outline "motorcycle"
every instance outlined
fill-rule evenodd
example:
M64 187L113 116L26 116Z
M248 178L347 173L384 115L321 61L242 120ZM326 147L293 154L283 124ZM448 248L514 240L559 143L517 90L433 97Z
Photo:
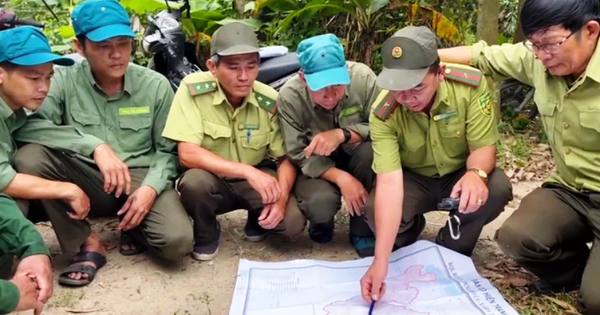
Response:
M183 0L184 4L178 9L173 9L169 7L153 16L148 17L148 27L145 32L142 44L144 50L149 53L154 54L148 66L165 76L170 82L174 89L178 88L183 78L189 74L199 71L207 71L205 63L197 58L195 44L186 42L181 20L185 13L189 19L190 13L190 7L189 0ZM278 90L293 76L300 70L300 65L295 52L288 52L286 47L278 46L269 46L260 48L260 65L257 80Z

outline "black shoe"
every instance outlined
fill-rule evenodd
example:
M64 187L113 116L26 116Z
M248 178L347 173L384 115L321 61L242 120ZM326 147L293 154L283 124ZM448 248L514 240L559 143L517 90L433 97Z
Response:
M267 231L259 225L258 220L258 216L254 215L249 212L246 224L244 228L245 237L252 242L259 242L265 239L267 235Z
M368 237L352 236L350 234L349 239L350 243L354 248L358 255L362 258L374 256L375 246L375 237L371 236L372 237Z
M542 279L538 279L538 280L530 282L527 286L529 292L536 296L547 295L556 295L562 293L567 293L578 289L579 285L560 286L556 286Z
M332 240L334 228L335 224L333 218L331 220L325 223L310 223L308 231L310 239L317 243L323 244L328 243Z

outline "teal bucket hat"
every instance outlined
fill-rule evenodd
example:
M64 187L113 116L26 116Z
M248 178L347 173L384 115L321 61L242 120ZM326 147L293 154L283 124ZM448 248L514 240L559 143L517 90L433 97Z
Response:
M0 62L7 61L14 64L22 66L34 66L51 62L58 65L65 66L70 66L74 64L74 60L67 57L64 57L53 53L46 37L42 31L37 28L30 26L24 26L16 28L0 31Z
M306 39L300 42L296 52L307 84L310 90L315 91L334 85L346 85L350 84L350 77L345 58L344 49L338 37L333 34L323 34Z
M122 36L136 38L136 35L131 26L130 18L125 9L117 0L86 0L75 7L71 14L72 24L76 35L85 35L86 38L94 42L99 42L107 40L111 38Z

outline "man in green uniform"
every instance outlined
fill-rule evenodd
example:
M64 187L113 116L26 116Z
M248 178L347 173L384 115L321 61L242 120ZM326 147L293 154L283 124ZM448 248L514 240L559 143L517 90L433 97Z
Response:
M459 218L461 234L457 234L455 222L451 221L438 232L436 243L470 257L483 226L497 217L512 198L512 186L503 171L495 167L496 143L499 139L490 90L480 72L471 68L441 65L437 53L437 38L429 28L409 26L398 31L382 45L384 69L377 79L378 85L384 89L374 104L370 119L374 156L373 169L378 174L374 196L374 213L366 213L369 224L376 232L375 258L370 268L361 280L362 294L367 301L380 299L385 290L383 284L387 273L390 254L394 245L401 247L414 243L425 226L424 213L437 209L437 203L444 198L459 198L458 212L451 216Z
M221 228L215 216L238 209L248 209L248 218L244 230L247 238L252 241L263 240L267 231L289 235L298 234L304 230L305 220L290 193L296 174L293 165L285 157L283 138L276 113L275 101L277 94L275 90L255 80L258 74L258 40L252 28L236 21L223 26L214 33L211 42L211 58L206 62L210 71L192 74L186 77L176 93L163 134L167 138L178 141L179 158L182 165L189 169L184 173L177 186L183 205L194 220L194 247L192 257L198 260L211 260L217 254ZM277 166L272 159L278 159Z
M571 290L581 285L582 307L585 314L600 314L600 286L596 283L600 272L600 217L598 213L600 190L600 122L600 49L597 45L600 29L600 8L597 0L571 0L551 1L529 0L524 3L520 18L527 41L512 45L488 46L483 41L472 46L451 48L439 51L441 58L450 62L469 63L498 80L514 78L535 88L534 100L539 110L556 165L556 173L552 174L543 185L523 198L519 207L498 231L497 240L502 250L510 257L540 278L530 288L538 292L547 293ZM591 251L586 242L594 242Z
M0 193L0 314L7 314L13 311L22 311L34 309L36 314L40 314L44 304L52 294L52 269L49 252L41 236L31 222L24 217L16 203L6 195ZM20 260L15 273L11 280L4 280L10 277L13 255L17 256Z
M179 260L192 250L191 223L173 187L173 181L177 175L177 162L175 143L161 137L173 94L167 79L152 70L129 63L134 43L135 34L131 28L129 18L124 7L114 0L89 0L81 3L72 11L72 23L77 37L76 48L87 59L72 67L56 69L49 94L40 110L31 116L46 118L58 125L74 126L82 132L104 140L114 151L120 162L113 167L119 171L109 176L100 163L95 164L80 155L72 156L38 145L27 145L20 149L16 159L17 169L21 172L53 180L74 182L90 197L91 209L89 215L93 217L115 215L120 215L121 240L119 249L122 254L135 254L148 247L162 257L171 260ZM59 283L76 286L89 284L96 272L105 262L105 250L97 235L91 232L89 222L70 216L68 204L60 200L45 199L40 202L52 223L63 252L80 251L59 278Z
M297 178L294 190L300 209L310 222L309 235L315 242L326 243L332 240L334 225L334 216L341 207L342 196L350 215L350 241L360 257L373 256L374 244L373 234L363 218L364 206L375 179L375 175L371 168L373 152L369 136L368 119L371 105L379 93L376 83L376 76L371 69L362 63L346 62L343 47L338 38L332 34L324 34L303 40L299 45L297 51L302 70L281 88L277 101L282 129L284 134L287 154L302 172Z

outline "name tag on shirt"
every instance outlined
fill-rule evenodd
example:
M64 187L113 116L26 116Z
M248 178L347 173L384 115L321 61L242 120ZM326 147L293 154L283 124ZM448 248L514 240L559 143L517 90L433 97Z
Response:
M356 106L349 107L344 109L340 111L339 117L348 116L360 111L361 111L361 107L360 105L356 105Z
M145 114L150 113L150 109L149 106L141 106L139 107L129 107L119 108L119 115L132 115Z

